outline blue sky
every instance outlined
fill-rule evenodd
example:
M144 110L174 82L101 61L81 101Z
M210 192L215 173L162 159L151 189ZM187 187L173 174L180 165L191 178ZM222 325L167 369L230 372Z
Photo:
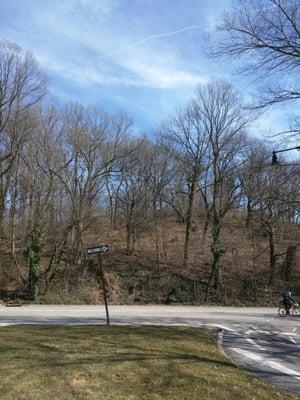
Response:
M235 84L238 89L248 95L254 87L251 81L233 74L229 63L213 62L207 58L204 50L207 43L207 35L211 34L225 7L229 5L229 0L1 0L0 31L0 38L15 42L25 49L31 50L48 76L50 94L62 103L73 100L86 104L97 104L112 112L125 111L134 118L137 128L142 131L149 131L178 106L184 103L193 95L196 85L205 83L212 79L224 78ZM255 128L259 132L286 127L288 116L293 112L291 108L271 110L262 118Z

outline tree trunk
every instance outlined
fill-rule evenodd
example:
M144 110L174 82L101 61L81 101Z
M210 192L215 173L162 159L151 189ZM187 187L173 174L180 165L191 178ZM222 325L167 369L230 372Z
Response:
M287 250L286 252L286 256L283 265L282 272L282 276L285 282L289 282L291 280L295 266L296 254L297 246L295 245L290 245Z
M274 282L275 275L276 269L276 258L275 251L274 236L274 232L273 227L269 224L268 223L267 235L268 233L269 249L269 258L270 272L269 285L272 285Z
M130 228L131 227L127 226L127 251L128 255L130 253L131 243L131 233Z
M161 240L160 228L158 218L159 218L158 215L155 202L154 202L153 206L155 225L155 244L156 248L157 264L157 274L158 280L160 277L160 272L161 256L160 243L162 239Z
M15 188L11 194L11 206L9 216L10 231L11 251L11 258L14 263L15 256L16 242L16 236L15 232L16 228L16 208L17 190L15 186Z
M183 268L187 268L188 267L189 257L190 237L193 219L193 210L194 200L196 188L196 181L197 179L195 175L192 178L190 186L189 197L189 202L187 214L186 229L184 248Z
M5 206L5 197L3 193L3 191L0 195L0 235L3 236L4 234L4 224Z
M222 282L221 277L221 268L220 264L221 258L224 252L220 246L220 239L221 223L220 218L214 214L212 224L213 224L212 229L212 238L211 251L213 259L212 262L211 271L207 285L205 299L207 303L209 296L209 291L212 281L215 281L213 286L216 291Z
M45 277L45 287L43 295L47 293L49 286L50 283L54 278L56 274L67 251L68 247L68 243L70 234L74 225L74 221L72 221L67 227L63 233L62 237L62 241L60 245L55 247L53 255L44 275Z
M113 213L113 229L116 230L117 226L117 214L119 203L119 195L120 185L119 185L116 191L115 196L114 206Z
M127 236L127 253L129 254L133 253L133 252L135 248L135 235L133 223L132 216L129 216L129 221L128 219L126 224Z
M210 215L208 214L207 213L206 218L203 229L203 232L202 239L204 243L206 236L208 230L210 219Z
M29 299L34 301L37 299L38 291L38 282L40 275L40 266L42 249L43 237L43 228L42 224L39 219L35 223L31 234L30 241L29 245L27 249L27 254L29 270L28 291L28 295Z
M249 228L252 218L253 211L252 210L252 204L250 199L248 197L247 202L247 211L246 224L246 228Z

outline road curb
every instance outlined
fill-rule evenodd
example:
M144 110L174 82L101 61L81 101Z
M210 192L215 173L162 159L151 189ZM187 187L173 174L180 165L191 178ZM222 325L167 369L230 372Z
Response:
M223 347L223 337L224 331L221 329L218 333L217 341L217 345L219 350L224 357L228 358Z
M220 329L219 334L218 332L217 344L218 348L222 355L226 358L235 366L239 368L249 372L243 365L243 364L236 361L229 355L226 352L223 345L223 336L225 332L223 329Z

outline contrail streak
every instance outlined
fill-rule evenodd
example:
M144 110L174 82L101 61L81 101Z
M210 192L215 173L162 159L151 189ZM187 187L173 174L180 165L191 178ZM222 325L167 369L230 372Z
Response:
M105 54L101 56L99 56L99 59L105 58L123 51L140 45L144 43L152 40L161 38L168 37L179 34L180 33L199 28L199 25L192 25L186 27L179 30L169 32L161 34L153 35L147 37L139 41L130 44L119 48L111 52Z

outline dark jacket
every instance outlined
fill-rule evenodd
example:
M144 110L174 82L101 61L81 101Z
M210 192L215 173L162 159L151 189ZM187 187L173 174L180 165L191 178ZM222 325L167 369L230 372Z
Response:
M286 304L291 305L295 303L294 299L287 293L284 293L283 296L283 303Z

